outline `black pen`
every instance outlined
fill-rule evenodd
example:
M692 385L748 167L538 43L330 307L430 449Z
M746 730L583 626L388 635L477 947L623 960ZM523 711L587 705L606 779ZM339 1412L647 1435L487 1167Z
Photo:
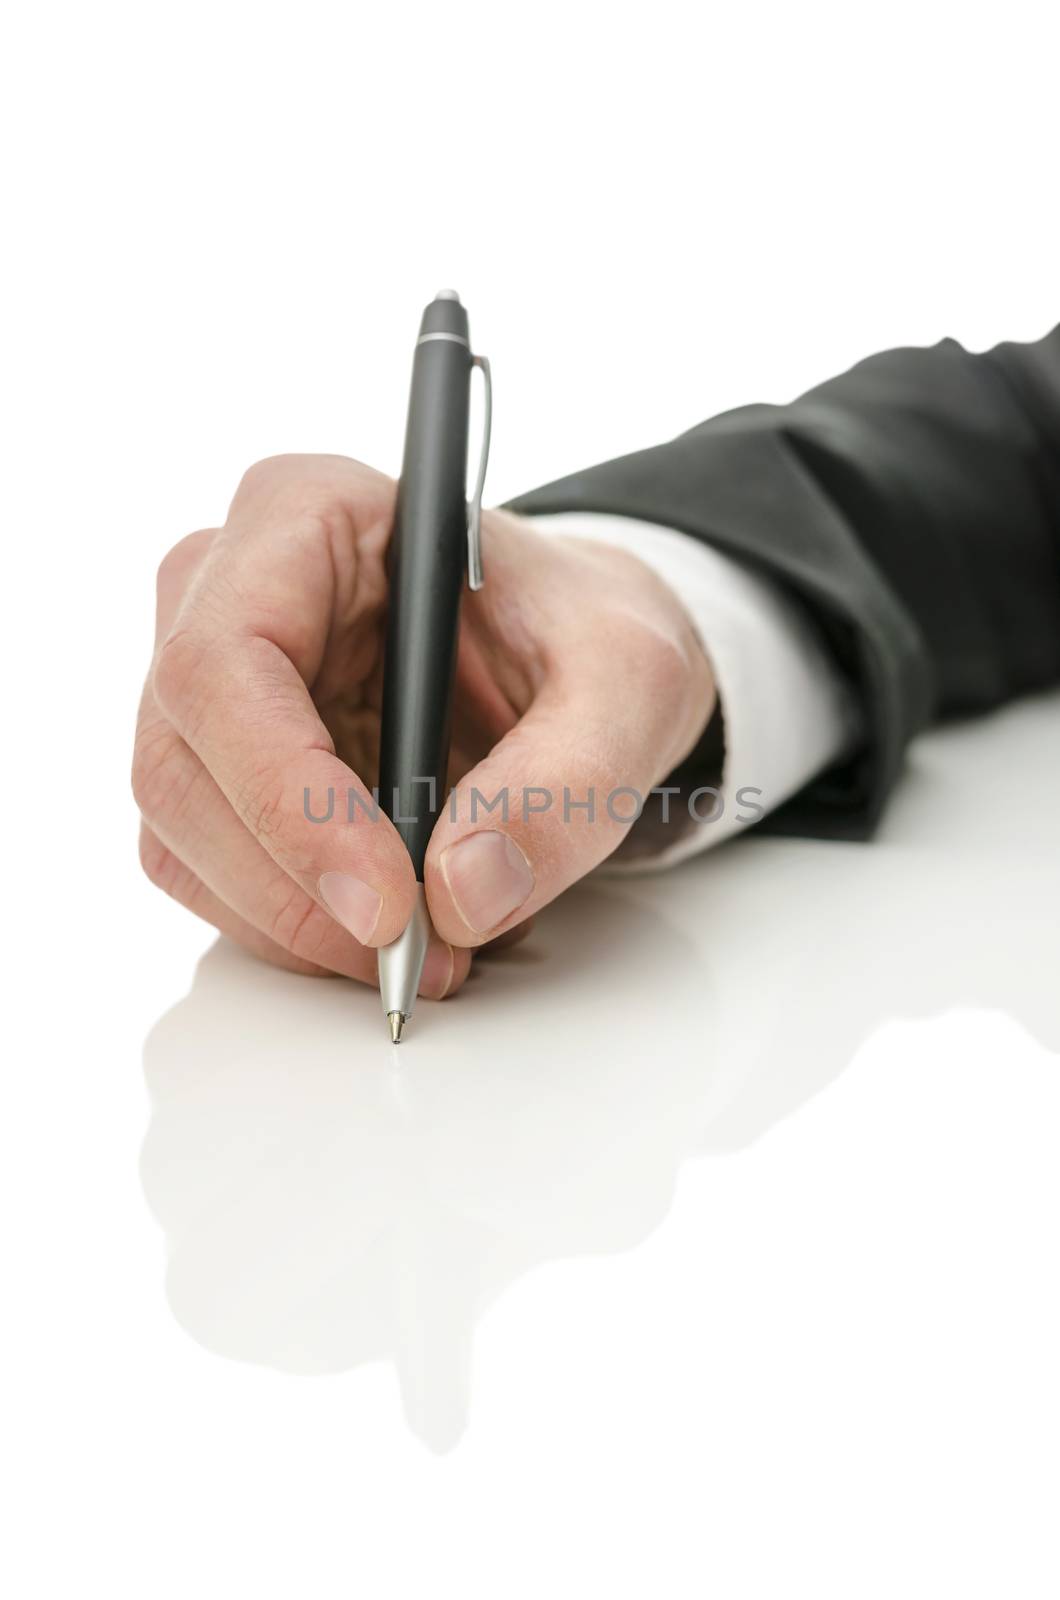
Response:
M397 1044L413 1009L430 933L423 879L425 853L436 818L445 804L451 709L461 593L465 570L471 590L482 587L480 515L491 422L490 363L471 352L467 314L454 290L442 290L425 309L415 350L403 460L388 560L389 603L384 666L379 782L379 806L393 822L412 857L418 888L414 913L402 936L379 951L379 985L392 1041ZM466 487L471 373L477 365L486 380L483 437L478 473L470 502Z

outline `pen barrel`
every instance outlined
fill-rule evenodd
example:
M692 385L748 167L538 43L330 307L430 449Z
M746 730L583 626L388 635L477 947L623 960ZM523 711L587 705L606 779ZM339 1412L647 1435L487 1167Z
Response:
M425 852L436 818L445 804L452 690L455 668L460 600L467 555L466 482L471 364L466 314L459 304L435 301L428 307L415 352L403 462L388 558L389 602L385 651L379 777L379 807L390 818L410 853L418 880L422 881Z

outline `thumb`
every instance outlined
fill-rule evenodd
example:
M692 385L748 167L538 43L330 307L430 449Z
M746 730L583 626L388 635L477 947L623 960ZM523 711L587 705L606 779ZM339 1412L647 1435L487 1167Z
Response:
M622 840L649 792L682 758L693 743L705 710L690 706L693 691L687 655L652 632L644 635L642 648L623 649L617 665L612 652L581 660L547 681L527 713L453 792L435 827L426 858L426 888L432 921L440 936L453 945L476 945L499 935L539 909L609 856Z

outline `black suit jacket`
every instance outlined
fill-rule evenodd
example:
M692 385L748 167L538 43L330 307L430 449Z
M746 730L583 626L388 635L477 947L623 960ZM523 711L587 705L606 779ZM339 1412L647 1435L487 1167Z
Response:
M1060 326L1037 344L1003 344L984 354L970 354L955 342L879 353L787 405L752 405L722 414L669 442L581 471L517 498L511 508L524 513L602 512L670 525L768 574L813 612L864 706L866 740L853 759L822 775L761 825L779 831L829 837L866 837L876 824L912 736L934 717L987 710L1015 695L1060 681Z

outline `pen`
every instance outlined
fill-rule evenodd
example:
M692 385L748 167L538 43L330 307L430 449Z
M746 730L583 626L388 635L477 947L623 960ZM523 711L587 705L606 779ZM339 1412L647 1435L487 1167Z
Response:
M471 590L482 587L480 520L492 411L491 375L487 358L471 354L468 316L455 290L441 290L425 309L415 349L403 458L388 558L389 604L385 648L379 772L379 806L394 824L411 856L417 883L415 909L400 938L379 950L379 977L383 1008L394 1044L399 1042L413 1009L431 931L424 888L424 859L435 820L444 805L460 601L465 569ZM482 446L475 484L469 502L466 489L471 372L475 366L483 373L485 401Z

